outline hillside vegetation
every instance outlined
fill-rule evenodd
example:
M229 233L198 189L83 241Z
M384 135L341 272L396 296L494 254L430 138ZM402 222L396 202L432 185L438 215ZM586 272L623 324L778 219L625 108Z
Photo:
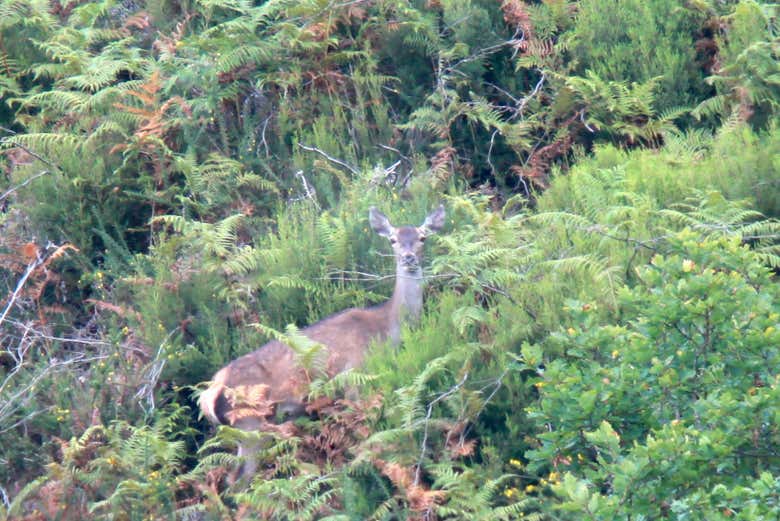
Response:
M428 520L776 520L780 514L780 227L780 32L777 3L753 0L158 0L0 0L0 520ZM240 465L236 445L261 439L260 434L213 426L200 416L196 398L217 369L266 342L274 331L289 333L341 310L381 302L393 292L389 245L369 229L368 208L376 205L396 224L417 224L440 202L448 210L446 228L427 242L424 316L419 327L403 330L401 346L375 345L362 368L326 380L310 346L296 346L311 382L308 414L262 443L260 471L252 482L231 479Z

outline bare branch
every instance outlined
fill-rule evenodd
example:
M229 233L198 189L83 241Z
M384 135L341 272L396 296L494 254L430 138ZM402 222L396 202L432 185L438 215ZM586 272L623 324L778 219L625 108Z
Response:
M421 452L415 470L414 486L419 485L420 473L427 448L428 432L429 424L432 414L434 406L439 402L454 394L456 392L463 386L468 378L469 374L467 371L460 381L447 391L441 394L428 404L426 416L424 420L424 428L423 439L421 443Z
M30 333L34 333L36 337L48 341L79 344L91 346L106 347L113 345L109 342L99 340L74 337L65 337L48 335L41 331L36 329L29 325L12 319L8 319L8 323L13 325L25 331L25 334Z
M543 71L539 80L531 93L527 96L522 99L520 104L518 108L518 112L522 115L522 113L528 101L536 95L542 87L546 79L545 75Z
M342 160L341 160L330 155L318 148L306 146L299 142L298 146L306 151L315 152L321 155L330 161L348 170L356 176L360 174L360 171L355 167Z
M491 174L495 177L498 175L495 167L492 161L492 153L495 139L496 135L500 133L499 129L495 129L491 135L487 157L487 162L491 170Z
M409 162L410 163L412 163L412 159L402 153L399 149L392 147L388 145L380 144L376 145L380 148L390 151L394 152L403 159Z
M28 265L23 275L18 282L14 291L10 297L4 310L0 317L0 327L2 325L24 286L29 277L35 269L36 269L44 262L43 258L39 256Z
M490 393L483 402L479 409L474 416L478 417L500 389L503 383L503 380L510 370L507 368L492 382L481 389L480 388L480 393L490 387L494 387ZM469 430L470 426L469 424L463 431L461 435L461 439L465 438Z
M139 405L147 414L153 412L156 406L155 402L154 391L164 368L166 364L165 352L169 341L172 337L181 328L177 327L169 331L158 347L155 357L148 366L149 370L145 379L146 381L138 390L134 397L139 400Z
M316 198L316 190L307 180L302 170L296 172L295 176L300 179L304 189L304 196L302 197L294 198L293 200L310 199L319 210L320 207Z
M16 186L10 188L0 196L0 201L5 200L8 196L22 188L30 183L36 179L51 172L48 170L44 170L30 177L21 183Z
M56 164L49 160L22 144L10 141L10 137L0 138L0 144L24 150L28 154L54 169L61 171L63 170ZM18 134L14 131L5 127L0 126L0 130L4 131L13 135L17 135Z
M34 411L23 418L9 425L4 425L4 421L36 397L35 388L45 377L54 372L60 371L72 365L92 362L107 359L110 355L104 354L89 356L84 353L79 353L69 359L61 360L54 358L50 359L48 364L44 367L27 383L8 396L4 396L0 406L0 435L24 423L33 417L45 411L45 409ZM1 392L10 381L9 378L19 373L26 366L28 362L21 360L0 386ZM26 355L31 343L27 343L27 348L23 349Z

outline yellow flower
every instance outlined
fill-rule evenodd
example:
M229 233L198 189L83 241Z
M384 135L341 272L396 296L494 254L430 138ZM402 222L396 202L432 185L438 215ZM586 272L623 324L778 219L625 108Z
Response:
M531 484L530 484L525 487L525 491L526 493L530 493L534 492L537 488L535 485Z
M574 336L576 334L576 330L573 328L569 327L567 330L567 332L570 336Z
M509 464L513 466L518 468L522 468L523 467L523 463L519 460L514 458L509 460Z
M611 354L612 358L615 359L619 356L619 351L617 350L613 350Z
M682 261L682 268L684 272L690 272L695 268L695 264L692 260L686 259Z

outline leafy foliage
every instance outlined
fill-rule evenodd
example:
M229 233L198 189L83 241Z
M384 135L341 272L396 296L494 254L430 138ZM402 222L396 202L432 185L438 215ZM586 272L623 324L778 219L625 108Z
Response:
M460 0L324 2L320 0L78 1L0 0L0 437L0 519L427 519L776 519L778 512L777 420L778 222L780 214L776 4L757 1ZM447 227L427 241L425 312L418 325L401 331L401 346L374 345L363 366L327 379L321 349L298 329L346 308L381 303L390 292L393 276L386 243L373 235L365 219L369 206L379 206L396 223L417 225L434 205L447 206ZM272 338L291 344L309 380L306 415L252 433L224 427L214 432L191 408L199 389L221 366ZM255 479L235 480L246 450L255 447L260 469ZM250 393L247 408L263 405Z
M657 256L640 273L641 284L620 294L625 304L620 323L597 327L587 313L580 311L567 331L549 336L549 352L562 353L548 364L543 377L535 382L541 398L528 414L538 424L538 446L527 454L533 466L552 466L565 477L554 489L566 511L588 508L596 519L637 515L656 517L672 511L680 515L697 505L710 512L729 510L749 517L750 508L735 497L735 502L723 501L722 491L743 484L747 475L771 484L774 465L761 456L776 451L777 427L768 406L774 399L776 375L770 369L777 354L774 344L778 317L776 287L754 253L734 240L703 240L689 230L676 236L670 244L673 255ZM659 489L666 490L664 503L656 500ZM602 492L590 493L591 485Z

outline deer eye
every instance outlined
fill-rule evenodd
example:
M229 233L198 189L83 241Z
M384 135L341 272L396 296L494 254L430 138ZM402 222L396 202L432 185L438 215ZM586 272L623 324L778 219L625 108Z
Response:
M425 236L420 236L418 240L422 243L423 242L425 242L426 238Z
M391 244L395 244L397 243L397 239L395 237L391 237L390 239L389 237L389 240Z

